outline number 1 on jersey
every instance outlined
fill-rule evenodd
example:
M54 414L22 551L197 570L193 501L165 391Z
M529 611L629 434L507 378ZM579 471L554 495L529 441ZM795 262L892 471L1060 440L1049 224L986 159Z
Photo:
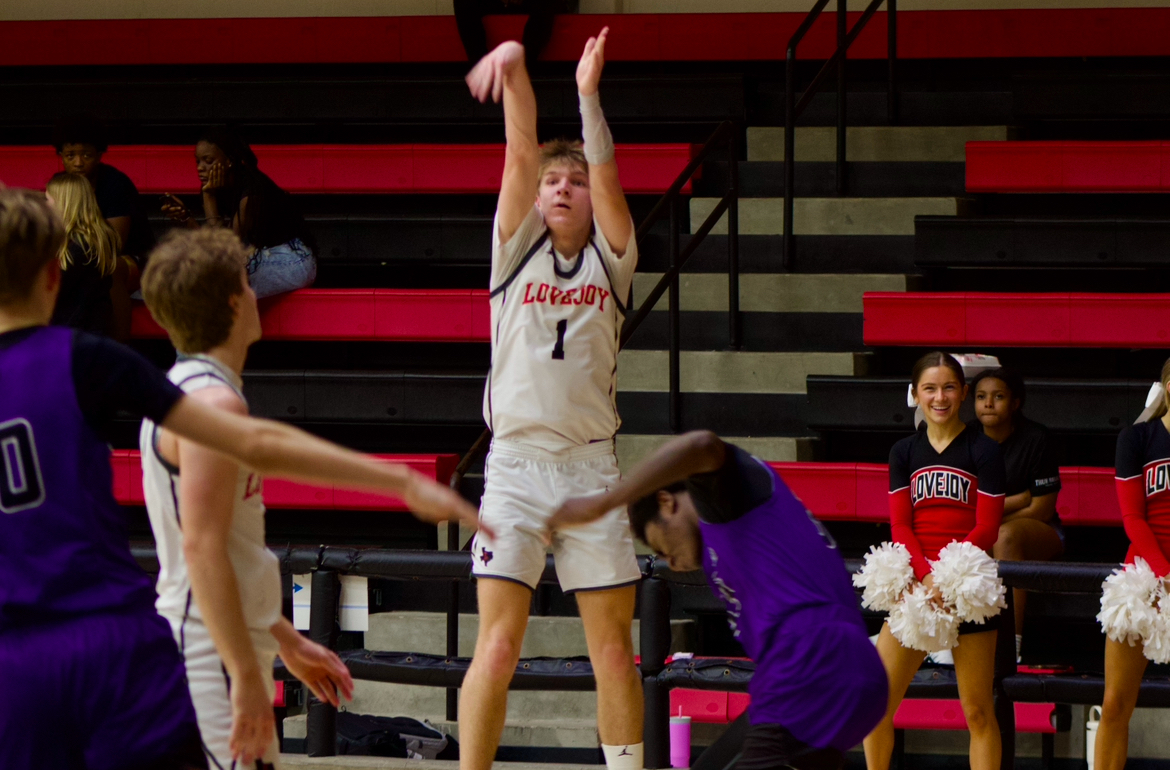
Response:
M564 319L557 322L556 328L557 334L557 341L552 352L552 359L557 360L564 360L565 356L564 351L564 339L567 329L567 320Z

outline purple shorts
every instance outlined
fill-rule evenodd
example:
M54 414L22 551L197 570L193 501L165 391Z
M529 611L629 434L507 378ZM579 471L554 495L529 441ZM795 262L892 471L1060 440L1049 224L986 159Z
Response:
M195 713L186 684L183 663L167 622L152 611L148 613L105 614L0 631L0 767L10 770L41 768L85 768L91 770L146 768L206 768Z

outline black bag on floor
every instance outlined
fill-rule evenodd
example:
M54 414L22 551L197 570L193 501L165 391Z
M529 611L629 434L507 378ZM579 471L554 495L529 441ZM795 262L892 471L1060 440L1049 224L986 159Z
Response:
M459 759L458 744L454 738L444 735L426 723L408 717L386 717L339 712L336 719L337 733L337 754L353 756L375 756L420 759Z

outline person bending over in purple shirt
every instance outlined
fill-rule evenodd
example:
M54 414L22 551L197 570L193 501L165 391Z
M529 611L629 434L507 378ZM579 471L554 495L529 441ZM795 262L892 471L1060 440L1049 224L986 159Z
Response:
M737 770L769 770L786 766L804 770L835 770L843 766L843 753L857 745L881 721L887 706L887 681L884 668L868 636L850 578L833 539L767 464L707 431L696 431L669 441L605 494L569 500L550 519L550 530L590 522L621 505L628 505L633 533L666 559L673 571L704 569L713 590L726 605L733 633L757 666L750 685L749 723Z

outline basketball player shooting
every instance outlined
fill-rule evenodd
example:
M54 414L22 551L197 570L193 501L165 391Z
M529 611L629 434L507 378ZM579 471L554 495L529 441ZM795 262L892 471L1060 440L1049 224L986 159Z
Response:
M752 701L746 716L750 726L739 724L728 733L744 737L736 770L840 770L844 752L856 746L883 718L887 700L887 678L881 661L869 640L852 584L835 542L767 464L705 430L673 438L604 494L567 501L550 520L551 531L567 532L605 517L613 507L628 505L633 531L680 572L704 568L713 592L725 602L733 634L757 665L749 687ZM694 768L724 768L725 762L698 759Z
M567 498L601 492L620 481L612 440L620 424L615 401L618 342L637 259L633 222L619 181L612 139L601 110L598 92L608 28L587 42L576 72L585 143L556 140L538 145L536 97L525 68L523 46L505 42L478 63L466 79L476 99L503 100L506 138L505 168L493 232L491 283L492 363L485 394L484 416L494 436L488 457L480 520L492 533L481 531L473 545L481 628L472 662L463 686L460 720L462 770L489 769L504 725L508 686L518 661L532 595L545 565L545 533L549 516ZM626 512L616 507L590 525L556 535L551 542L562 589L576 595L597 684L598 728L610 770L642 770L642 688L634 666L631 630L638 570Z

